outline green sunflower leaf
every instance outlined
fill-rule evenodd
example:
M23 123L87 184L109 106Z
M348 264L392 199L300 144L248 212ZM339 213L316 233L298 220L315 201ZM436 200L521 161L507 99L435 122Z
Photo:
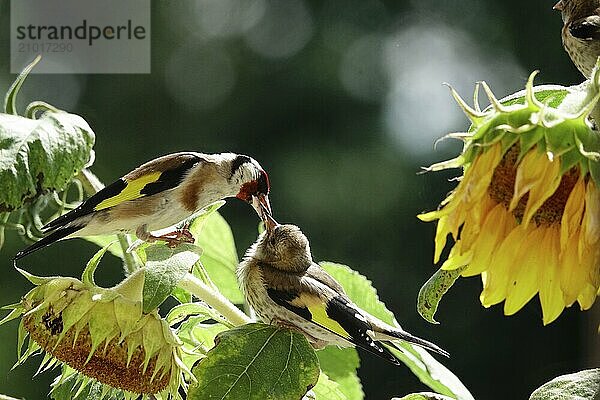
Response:
M532 393L529 400L588 400L597 399L600 394L600 369L588 369L576 373L560 376L546 383Z
M364 397L349 397L345 394L344 385L330 379L326 374L322 372L319 376L317 384L312 390L317 400L358 400ZM310 399L310 396L304 397Z
M189 228L196 239L196 244L202 248L203 252L200 260L210 278L218 288L220 292L234 304L243 304L244 298L239 288L235 271L238 264L238 258L234 238L230 227L226 220L214 209L210 213L204 214L193 221ZM224 202L216 204L222 205ZM202 275L197 277L202 279Z
M331 262L320 262L320 266L342 285L349 298L357 305L374 316L389 324L395 325L395 319L393 313L388 310L383 302L380 301L376 290L372 285L371 281L348 266Z
M192 301L192 294L182 288L176 287L172 292L171 294L178 302L184 304L193 302Z
M79 116L62 111L41 102L34 102L28 107L27 117L17 116L16 98L20 88L31 70L40 59L36 59L26 67L13 84L6 95L4 107L6 113L0 113L0 187L0 212L9 212L22 207L44 193L53 190L60 191L65 189L74 176L86 166L93 157L94 133L85 120Z
M434 317L441 299L454 283L460 276L460 273L467 267L461 267L453 270L444 270L440 269L435 273L430 278L420 289L417 300L417 311L427 321L434 324L438 324Z
M172 308L167 315L165 319L168 324L172 326L184 320L188 317L192 315L206 315L208 320L211 316L211 310L206 304L199 302L196 303L187 303L178 305Z
M317 351L317 354L322 372L326 374L329 380L333 381L339 385L338 389L347 399L358 400L365 399L360 380L357 375L357 370L360 364L360 360L356 349L350 348L340 348L333 346L329 346L321 350ZM318 397L318 390L321 379L314 390Z
M143 294L143 307L145 314L158 307L173 291L177 286L179 282L198 260L201 256L197 253L201 250L196 246L188 244L182 244L173 249L163 244L158 244L147 247L145 251L147 257L145 279Z
M413 393L405 396L401 398L394 398L391 400L453 400L451 399L453 398L442 395L435 393L425 392L421 392L423 393Z
M3 189L0 193L0 211L12 211L25 205L46 192L54 190L59 191L64 190L76 174L90 161L95 138L92 130L87 123L79 116L56 110L44 112L39 119L32 119L0 113L0 184Z
M217 336L216 346L192 369L197 381L189 387L188 400L219 399L233 399L266 400L270 399L285 400L298 400L317 384L319 376L319 364L316 354L304 336L297 332L268 325L252 323L223 332Z
M215 346L217 339L216 340L217 335L223 332L228 330L228 328L222 324L195 323L191 330L191 334L194 340L201 344L204 348L209 349L213 348Z
M402 351L391 349L406 366L426 385L437 392L461 400L473 400L473 397L456 376L424 350L406 343L400 343ZM391 325L398 326L394 316L379 299L376 291L369 280L355 271L344 265L327 262L323 262L319 264L342 285L348 296L358 306L372 315Z

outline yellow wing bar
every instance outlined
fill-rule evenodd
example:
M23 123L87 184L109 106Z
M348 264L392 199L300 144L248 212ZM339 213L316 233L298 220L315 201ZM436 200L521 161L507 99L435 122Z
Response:
M153 172L126 183L126 185L124 189L116 195L106 199L99 203L93 210L97 211L101 210L115 206L126 201L132 200L145 196L140 192L147 184L155 182L159 179L161 172Z
M336 321L328 316L325 308L325 304L319 304L317 305L309 306L308 308L312 316L312 321L325 328L346 339L352 338L351 335Z

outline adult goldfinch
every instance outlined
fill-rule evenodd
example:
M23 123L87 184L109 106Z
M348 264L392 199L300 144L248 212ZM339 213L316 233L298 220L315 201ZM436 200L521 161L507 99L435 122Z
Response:
M561 35L564 47L574 63L583 75L589 79L592 70L596 64L597 59L600 54L600 0L561 0L555 4L554 9L561 11L564 24Z
M388 346L395 346L394 341L402 340L446 356L448 353L432 343L414 336L404 330L389 325L361 309L348 298L340 284L317 264L312 259L308 240L298 227L291 225L278 225L272 220L268 228L248 250L237 271L238 279L249 303L260 318L266 323L272 323L298 330L304 334L316 349L332 344L344 347L351 346L358 346L399 366L400 360L389 350Z
M76 208L50 222L41 229L48 235L17 254L15 260L61 239L74 237L133 232L140 239L146 241L162 240L173 246L181 242L192 242L193 238L187 230L178 230L155 237L151 232L173 226L215 201L230 197L236 197L252 205L261 218L270 211L268 196L270 188L267 175L257 161L247 156L232 153L206 154L191 152L180 152L159 157L140 166L93 195Z

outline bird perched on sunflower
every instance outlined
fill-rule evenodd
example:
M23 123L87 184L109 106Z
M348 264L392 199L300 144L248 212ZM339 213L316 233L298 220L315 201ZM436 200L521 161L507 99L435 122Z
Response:
M600 0L560 0L555 4L554 9L561 11L564 24L561 34L564 47L574 63L583 75L587 78L589 78L598 58L600 55Z
M261 218L271 210L268 196L270 188L267 174L256 160L245 155L229 153L207 154L192 152L181 152L163 156L143 164L93 195L76 208L46 224L42 229L47 236L16 254L15 260L62 239L76 237L121 233L135 233L139 239L146 241L162 240L173 246L182 242L193 242L193 238L187 229L178 229L155 237L152 232L173 226L214 202L229 197L235 197L251 204Z
M263 322L272 323L297 330L303 333L316 349L332 344L344 347L358 346L397 365L401 362L390 350L389 346L395 347L398 339L416 345L448 357L447 352L434 344L414 336L400 328L392 327L361 309L349 299L341 285L316 263L312 259L308 240L298 227L293 225L279 225L267 214L267 228L247 251L237 270L238 279L249 303Z

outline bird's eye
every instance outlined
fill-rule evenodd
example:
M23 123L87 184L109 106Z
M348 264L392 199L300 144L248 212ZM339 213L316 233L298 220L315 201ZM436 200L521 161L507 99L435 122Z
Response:
M270 190L270 186L268 176L265 171L260 171L260 175L257 181L257 185L256 190L257 188L258 193L264 194L268 194Z

